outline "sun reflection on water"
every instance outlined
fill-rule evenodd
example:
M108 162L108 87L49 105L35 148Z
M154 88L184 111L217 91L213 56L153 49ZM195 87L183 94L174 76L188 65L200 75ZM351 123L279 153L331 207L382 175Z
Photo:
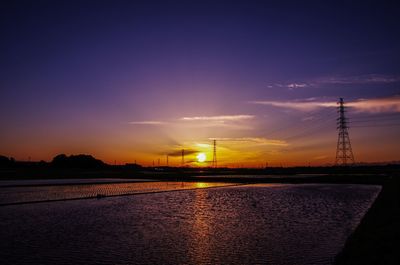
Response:
M207 193L199 190L195 194L193 208L194 212L193 225L192 229L191 246L193 255L192 257L195 264L201 264L210 259L211 246L210 242L213 231L213 227L212 223L214 218L213 213L210 208L211 208L210 203L207 198ZM202 187L206 186L206 183L198 183L196 184L201 185L197 187Z

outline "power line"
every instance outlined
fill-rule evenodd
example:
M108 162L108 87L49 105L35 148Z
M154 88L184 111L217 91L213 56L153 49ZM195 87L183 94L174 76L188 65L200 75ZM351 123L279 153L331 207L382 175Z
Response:
M291 123L290 125L281 127L275 130L265 133L263 135L270 134L268 135L275 134L278 132L292 132L298 130L306 129L308 131L310 127L317 125L318 127L319 121L326 121L327 117L329 117L336 114L336 111L333 109L326 109L322 110L322 111L318 109L317 111L314 111L306 113L307 116L313 115L313 119L307 121L303 120L298 123ZM297 135L293 136L292 136L288 135L290 136L284 137L286 139L293 138Z
M291 140L305 137L316 133L320 133L320 130L316 130L321 128L330 126L330 125L326 123L331 122L336 119L330 115L328 115L325 119L318 123L314 123L310 125L302 131L300 131L300 133L295 134L291 136L282 138L282 140Z
M352 123L359 123L370 122L374 122L391 121L400 121L400 116L399 118L389 117L383 117L379 119L355 119L353 120L352 118Z
M354 117L354 120L363 119L374 119L391 118L400 118L400 113L396 112L398 113L373 113L367 116L358 116Z
M359 125L351 126L351 128L365 128L380 127L391 127L400 126L400 123L396 124L380 124L364 125Z

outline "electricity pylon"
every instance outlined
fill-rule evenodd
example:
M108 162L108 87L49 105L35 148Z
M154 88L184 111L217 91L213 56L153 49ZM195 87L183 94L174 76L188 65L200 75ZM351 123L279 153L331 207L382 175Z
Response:
M339 117L337 120L338 137L336 155L335 165L341 166L345 166L352 165L355 163L349 136L348 129L348 121L345 115L345 108L343 98L340 98L338 104L339 104L338 109Z

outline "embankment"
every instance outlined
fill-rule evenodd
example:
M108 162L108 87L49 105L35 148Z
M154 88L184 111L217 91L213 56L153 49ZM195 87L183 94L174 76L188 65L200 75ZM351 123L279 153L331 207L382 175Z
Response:
M381 192L374 203L352 235L348 239L342 252L335 258L335 265L350 265L361 264L366 265L373 264L377 264L381 265L386 264L400 264L400 202L400 183L399 176L392 176L385 181Z

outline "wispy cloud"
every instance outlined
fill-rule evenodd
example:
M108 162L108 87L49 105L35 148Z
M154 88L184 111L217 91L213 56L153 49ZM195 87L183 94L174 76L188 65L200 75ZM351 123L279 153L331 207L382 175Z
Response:
M249 103L253 104L266 105L283 108L287 108L292 109L304 111L310 111L318 108L329 107L336 107L338 103L334 102L328 102L308 101L250 101Z
M222 115L218 116L203 116L185 117L181 118L181 120L186 121L236 121L253 119L256 116L252 115Z
M367 75L344 76L342 76L322 77L315 80L314 81L315 83L320 84L341 84L345 85L349 84L364 84L393 83L400 82L400 76L393 75L373 74L369 74Z
M309 87L312 85L304 82L292 82L290 83L279 83L271 84L266 87L271 88L275 88L273 87L282 88L286 88L290 90L292 90L298 88L304 88Z
M167 124L166 122L158 121L130 121L132 122L128 122L128 124L137 125L162 125Z
M291 90L298 89L296 88L322 87L330 85L362 85L379 84L386 85L384 84L399 83L400 81L400 75L374 74L366 74L362 75L350 75L346 76L340 75L324 76L306 80L301 80L275 83L267 85L268 88L285 88Z
M320 160L328 158L328 156L324 155L319 155L321 156L316 156L312 158L315 160Z
M308 116L303 118L302 117L302 121L310 121L315 119L315 117L313 116Z
M304 83L291 83L286 86L286 87L290 89L302 88L310 86L308 84Z
M202 127L200 128L209 127L216 127L225 128L233 130L250 130L254 128L250 123L255 117L254 115L242 114L238 115L225 115L207 116L203 116L183 117L179 119L182 125L192 127Z
M195 154L199 152L198 150L191 149L185 148L187 149L182 148L182 149L174 150L168 153L168 156L174 157L178 157L182 156L182 150L183 150L184 155L188 155Z
M368 112L372 113L391 112L400 112L400 96L394 96L390 97L371 99L360 99L353 101L347 102L346 106L358 112ZM293 109L301 111L309 111L320 108L328 108L337 107L337 102L333 101L301 100L296 100L294 101L251 101L248 103L255 104L266 105L283 108Z
M360 100L348 103L347 106L354 108L356 111L361 112L377 113L386 112L400 112L400 96L396 96L392 97L373 99L360 99Z
M265 145L282 146L287 146L288 144L287 142L282 140L270 139L259 137L240 137L238 138L208 138L211 140L223 141L234 142L249 142L261 145Z
M181 126L194 128L199 127L199 128L210 127L223 127L231 129L248 130L254 128L244 121L250 121L256 117L253 115L241 114L239 115L228 115L206 116L202 116L184 117L175 119L171 119L167 122L165 121L155 120L133 121L127 122L128 124L135 125L139 125L158 126L162 125L177 126Z

